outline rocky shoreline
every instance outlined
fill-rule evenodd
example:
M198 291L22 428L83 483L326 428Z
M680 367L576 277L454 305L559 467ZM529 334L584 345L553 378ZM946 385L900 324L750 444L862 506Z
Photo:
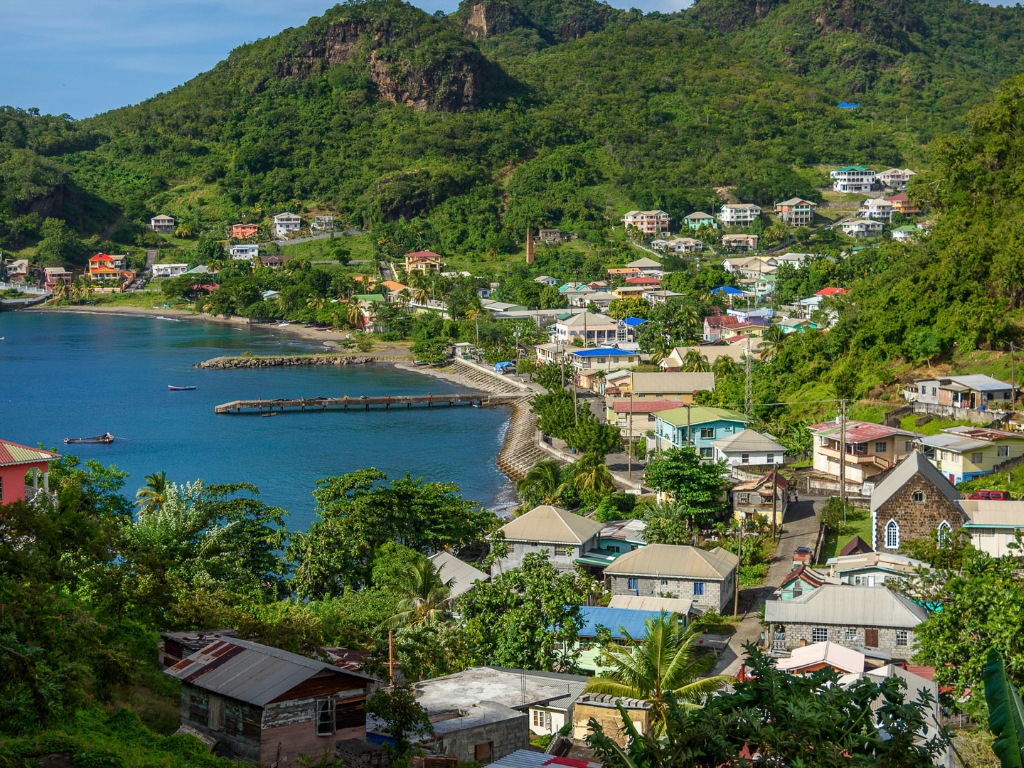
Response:
M333 354L306 354L304 355L269 356L221 356L202 361L194 365L195 368L220 370L307 366L343 366L372 364L378 362L377 358L370 356L357 356Z

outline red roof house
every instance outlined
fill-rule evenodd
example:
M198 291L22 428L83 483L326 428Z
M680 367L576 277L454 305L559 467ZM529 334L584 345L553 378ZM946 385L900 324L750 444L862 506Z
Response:
M48 475L50 462L62 458L59 454L6 441L0 439L0 504L8 504L18 501L23 501L27 499L26 484L26 474L33 472L33 487L37 489L39 474L43 476L43 489L48 492Z
M818 291L813 295L825 297L833 297L849 293L849 289L834 287L827 287Z

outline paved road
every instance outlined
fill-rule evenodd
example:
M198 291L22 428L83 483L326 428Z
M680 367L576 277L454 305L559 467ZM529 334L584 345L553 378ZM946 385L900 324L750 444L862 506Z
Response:
M730 639L728 647L720 658L713 674L737 674L745 656L744 644L755 643L759 640L762 629L758 611L792 569L792 554L798 546L813 548L819 529L818 515L824 503L825 499L805 499L790 505L783 523L781 535L764 586L741 589L739 601L742 617L736 632Z

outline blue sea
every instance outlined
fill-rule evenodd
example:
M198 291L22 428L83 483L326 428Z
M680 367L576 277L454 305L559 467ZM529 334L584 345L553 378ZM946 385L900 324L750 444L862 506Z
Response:
M407 472L427 480L454 482L465 496L490 509L503 510L515 503L512 487L495 465L509 420L505 409L478 408L277 414L274 418L214 414L214 405L236 399L443 393L459 390L454 384L389 366L313 367L199 371L193 364L218 355L291 354L324 350L322 345L271 331L184 320L65 313L3 312L0 319L0 438L34 446L39 444L110 464L130 473L124 491L132 497L151 472L166 471L168 479L180 483L201 478L208 484L247 481L259 486L262 501L289 510L288 529L304 531L315 517L313 490L318 479L372 466L396 478ZM109 431L117 437L112 445L63 445L64 437L97 435ZM168 385L198 387L195 391L169 392Z

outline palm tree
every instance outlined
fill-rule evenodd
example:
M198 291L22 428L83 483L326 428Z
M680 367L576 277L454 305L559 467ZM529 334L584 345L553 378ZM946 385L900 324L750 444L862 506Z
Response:
M680 370L683 372L705 372L710 371L710 365L706 356L702 354L696 349L692 349L687 352L682 361Z
M722 355L715 360L711 367L712 372L715 373L716 381L724 379L737 375L740 371L740 367L732 358Z
M135 505L139 507L140 514L161 511L165 503L168 486L165 470L145 476L146 485L137 491Z
M413 626L421 624L429 624L442 619L448 613L452 600L450 593L451 582L445 583L440 577L430 560L424 558L407 567L403 581L399 588L401 596L397 606L398 612L387 622L392 626Z
M326 300L322 297L314 297L309 298L307 301L307 307L316 313L322 310L326 304Z
M716 657L698 648L699 632L683 627L679 615L662 612L660 616L646 619L646 635L638 639L625 632L626 645L614 643L602 650L602 663L608 670L587 683L586 691L649 701L652 705L652 720L656 729L664 724L668 693L684 705L698 706L708 694L720 689L734 679L726 675L705 676L715 666Z
M347 323L353 328L361 328L364 324L364 315L358 301L351 300L347 303L345 315Z
M557 504L568 486L564 479L561 465L554 459L540 461L534 465L517 484L517 490L524 499L536 500L543 504Z
M56 303L62 303L67 299L69 292L69 286L63 282L59 282L54 285L52 292L52 300Z
M613 490L615 486L613 478L607 466L599 455L591 453L586 453L573 465L572 478L573 486L577 492L592 491L600 492Z
M766 329L762 337L760 351L761 361L766 362L775 356L780 352L786 337L779 325L773 325Z
M411 296L414 303L424 306L428 306L431 296L430 291L425 285L420 285L419 287L415 287L412 291Z
M672 345L664 334L658 334L653 341L651 345L651 362L656 365L660 364L663 359L671 353L672 349Z

